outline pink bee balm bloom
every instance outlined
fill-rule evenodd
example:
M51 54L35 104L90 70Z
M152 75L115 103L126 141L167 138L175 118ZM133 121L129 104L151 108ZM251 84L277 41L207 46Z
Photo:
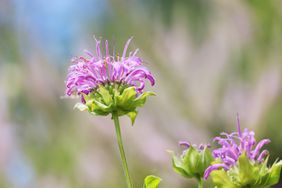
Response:
M267 150L260 151L265 144L271 143L269 139L264 139L257 143L255 139L255 133L246 129L241 133L239 118L237 114L237 126L238 132L234 132L230 134L225 133L221 133L221 137L215 137L214 139L221 147L217 149L213 150L213 158L219 158L221 162L220 164L214 164L208 167L205 172L204 177L206 180L212 171L217 170L220 168L227 170L236 164L240 156L245 153L248 158L253 161L257 163L261 163L265 159L268 154Z
M155 80L152 74L147 68L143 66L143 62L141 58L137 56L138 49L132 52L131 51L127 57L127 50L132 39L131 37L126 43L121 57L117 56L115 57L111 56L109 52L108 41L105 41L105 53L103 57L101 46L101 41L96 39L96 53L95 55L88 51L86 51L87 58L83 57L77 57L72 60L72 64L69 68L66 83L66 94L70 96L74 94L75 95L79 95L82 97L82 101L84 101L82 94L86 94L87 95L93 91L101 85L105 85L111 83L123 85L128 86L128 87L133 86L138 94L142 94L145 86L145 80L148 79L152 86L155 84Z

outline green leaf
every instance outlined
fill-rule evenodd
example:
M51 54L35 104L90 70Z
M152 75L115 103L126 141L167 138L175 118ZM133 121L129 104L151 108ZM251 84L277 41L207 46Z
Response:
M160 182L161 182L161 178L151 175L150 175L145 178L143 188L157 188Z
M104 102L106 105L110 105L113 101L112 96L109 92L110 91L103 86L100 86L98 90L98 91L102 97Z
M282 160L281 160L277 163L273 164L273 165L270 169L270 173L269 178L267 184L268 185L270 186L273 185L277 184L279 181L281 170L282 164Z
M74 107L73 108L73 109L77 109L81 111L84 111L89 109L90 108L86 105L82 103L76 103Z
M131 123L133 127L135 120L138 113L137 111L132 111L128 113L127 112L127 116L131 119Z

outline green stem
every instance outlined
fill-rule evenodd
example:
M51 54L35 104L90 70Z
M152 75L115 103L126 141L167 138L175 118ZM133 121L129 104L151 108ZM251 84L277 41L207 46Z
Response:
M112 116L114 121L116 133L118 145L119 147L120 155L122 162L123 170L126 178L127 186L128 188L132 188L133 187L131 181L131 179L129 173L128 167L124 150L123 145L121 132L120 127L118 114L117 113L113 113Z
M201 178L199 179L198 180L198 188L203 188L203 179Z

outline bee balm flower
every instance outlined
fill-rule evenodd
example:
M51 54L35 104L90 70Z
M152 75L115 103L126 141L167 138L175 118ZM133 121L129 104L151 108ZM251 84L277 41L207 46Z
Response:
M105 41L105 54L103 55L101 48L101 41L96 39L96 56L90 52L86 51L86 57L77 57L72 60L72 64L69 68L66 83L66 94L70 96L73 95L77 95L81 97L82 103L78 103L75 107L81 110L86 110L95 115L106 115L115 111L120 115L128 114L134 123L134 121L137 114L136 108L144 104L147 96L155 94L152 92L143 92L145 85L145 80L148 80L152 86L155 84L155 79L149 70L144 66L141 58L137 56L138 49L132 52L131 51L127 57L127 50L132 39L131 37L126 43L121 57L117 56L111 56L109 52L108 41Z
M204 178L207 179L211 175L213 181L217 187L228 187L232 188L247 187L268 187L278 182L282 165L282 161L276 163L270 168L267 167L268 155L269 152L266 150L261 151L262 147L266 144L270 143L270 139L264 139L257 143L254 137L255 133L246 129L241 133L239 119L237 115L237 121L238 131L230 134L222 133L221 134L222 137L215 137L214 140L218 142L221 147L217 149L213 150L213 156L217 161L205 170Z

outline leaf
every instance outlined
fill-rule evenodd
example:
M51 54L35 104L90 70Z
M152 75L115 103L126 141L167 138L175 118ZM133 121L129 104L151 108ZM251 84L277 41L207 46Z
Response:
M82 103L76 103L74 107L73 108L73 109L77 109L81 111L84 111L89 109L90 108L86 105Z
M132 111L128 113L127 112L127 116L131 119L131 123L133 127L135 120L138 113L137 111Z
M143 188L157 188L160 182L161 182L161 178L151 175L150 175L145 178Z

